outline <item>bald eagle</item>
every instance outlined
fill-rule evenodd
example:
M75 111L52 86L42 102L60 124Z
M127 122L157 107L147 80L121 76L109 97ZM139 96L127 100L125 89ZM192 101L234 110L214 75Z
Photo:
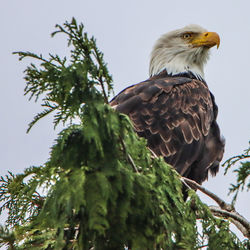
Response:
M208 173L215 175L218 171L220 162L224 152L224 140L221 135L219 127L216 121L218 110L213 94L209 90L204 78L204 66L208 59L209 55L209 49L216 45L219 47L220 41L219 35L214 32L209 32L203 28L197 25L190 25L183 28L168 33L159 38L152 50L149 70L150 78L144 81L129 87L120 92L110 103L116 110L129 116L138 135L147 139L148 147L158 156L164 157L165 161L171 165L183 176L191 179L201 184L208 177Z

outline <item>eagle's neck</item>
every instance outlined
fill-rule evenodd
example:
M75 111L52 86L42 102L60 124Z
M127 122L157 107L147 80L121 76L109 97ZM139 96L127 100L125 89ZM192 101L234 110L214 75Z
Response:
M160 71L166 70L169 75L176 75L185 74L190 72L198 79L204 79L204 72L203 67L193 64L194 65L188 64L183 64L181 61L177 60L172 61L174 62L167 63L164 65ZM158 74L157 72L156 74Z
M194 48L194 49L175 51L170 50L172 49L167 49L163 50L153 51L151 55L150 68L150 76L157 75L161 72L165 70L170 75L178 75L187 73L191 72L197 79L204 79L204 65L207 61L209 56L208 50L206 50L199 48Z

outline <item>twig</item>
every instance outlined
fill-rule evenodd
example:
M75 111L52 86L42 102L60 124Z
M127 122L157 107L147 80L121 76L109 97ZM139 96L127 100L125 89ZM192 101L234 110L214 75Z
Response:
M133 167L137 174L138 172L139 174L139 172L131 156L129 155L131 154L127 154L129 161Z
M98 79L100 83L104 97L105 103L108 104L109 102L108 101L108 97L107 97L104 85L102 78L103 77L99 77L99 79Z
M199 190L208 196L216 202L220 207L220 208L225 209L225 210L231 212L229 211L234 211L234 207L231 205L227 203L219 197L207 189L201 186L201 185L194 181L185 177L181 177L182 181L191 186L191 187Z
M250 223L242 216L238 213L233 211L234 212L231 212L227 211L215 206L209 206L210 209L212 213L216 216L221 216L226 218L230 218L232 223L240 230L245 237L250 238Z
M104 97L105 102L106 104L110 103L108 101L108 97L107 97L103 81L102 76L99 76L98 79L100 83ZM102 65L102 61L99 55L97 48L96 49L95 45L93 49L95 53L93 53L99 65L99 66ZM99 68L100 71L100 67Z
M140 173L139 172L132 158L129 153L127 153L126 147L124 142L122 138L120 138L121 143L124 153L126 153L126 155L130 164L131 164L136 173Z
M151 154L152 158L152 159L157 158L159 157L154 153L156 152L152 151L152 148L151 150L148 146L147 149L151 152L152 156Z

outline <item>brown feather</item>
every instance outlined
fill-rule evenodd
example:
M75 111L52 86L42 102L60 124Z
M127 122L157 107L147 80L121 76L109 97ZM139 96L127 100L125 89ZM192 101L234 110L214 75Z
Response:
M110 104L115 107L120 112L127 114L130 118L138 135L146 138L148 142L148 146L156 155L161 156L181 174L194 180L200 183L206 179L208 175L208 169L214 174L218 171L218 164L222 157L224 149L224 142L221 138L219 129L215 119L217 115L217 108L213 97L205 83L199 80L186 77L171 77L166 74L162 73L145 81L127 88L115 97Z

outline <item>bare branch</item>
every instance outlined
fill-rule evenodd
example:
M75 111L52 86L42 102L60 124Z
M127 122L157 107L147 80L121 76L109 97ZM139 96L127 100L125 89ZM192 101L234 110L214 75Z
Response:
M207 189L201 186L201 185L194 181L185 177L182 177L181 180L193 188L196 189L200 190L200 191L208 196L212 199L223 209L230 212L230 211L234 211L234 207L230 204L227 203L215 194L210 191Z
M230 218L230 220L239 230L239 232L240 230L242 234L249 239L250 239L250 235L248 230L238 221L233 219L234 218Z
M210 209L212 213L216 216L227 218L230 218L230 220L242 233L245 237L250 238L250 224L243 216L238 213L234 211L228 212L230 211L227 211L215 206L209 206Z

